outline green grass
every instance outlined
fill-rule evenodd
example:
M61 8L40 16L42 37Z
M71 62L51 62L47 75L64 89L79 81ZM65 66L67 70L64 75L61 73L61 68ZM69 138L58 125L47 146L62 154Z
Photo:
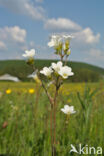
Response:
M84 63L76 62L68 62L68 65L72 67L74 74L75 72L75 77L71 77L69 81L74 82L97 82L101 80L102 79L104 79L104 69L99 67ZM0 75L2 75L6 73L19 77L20 80L25 81L29 81L29 79L27 79L27 75L31 74L33 71L33 69L27 65L25 61L21 60L8 60L4 61L0 61ZM35 60L35 67L39 69L43 68L45 66L50 66L52 61L57 62L54 60Z
M8 155L17 156L51 156L51 152L50 123L50 105L48 101L47 97L42 88L39 96L38 87L33 83L10 83L0 83L0 95L0 153ZM76 154L69 154L70 148L70 143L77 147L81 142L83 146L86 145L93 146L96 148L99 146L104 147L104 88L104 83L88 83L87 85L91 90L85 90L85 83L71 83L69 84L65 84L61 89L59 93L57 105L57 115L56 134L57 146L56 144L57 152L57 156L76 156ZM71 115L68 121L65 115L59 110L66 104L75 106L76 114ZM88 110L90 103L92 107L89 117L88 123L84 120L83 116ZM80 96L86 108L84 111L77 95L78 90L80 92ZM35 94L29 94L28 91L29 88L35 88ZM7 95L4 91L8 88L12 89L12 93ZM92 91L97 88L99 88L95 95L91 96ZM50 93L53 94L54 88L50 86ZM36 103L36 98L38 95L38 100ZM70 103L68 102L70 98Z

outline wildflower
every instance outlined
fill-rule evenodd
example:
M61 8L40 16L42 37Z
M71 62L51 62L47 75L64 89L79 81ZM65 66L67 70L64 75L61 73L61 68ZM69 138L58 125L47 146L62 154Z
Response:
M71 71L72 69L70 67L66 66L63 67L61 67L59 73L58 71L59 75L60 75L65 79L69 78L67 77L70 76L74 75L75 74Z
M44 76L50 77L52 72L53 72L53 71L51 67L47 68L49 67L44 67L43 70L40 71L40 73L46 75Z
M30 51L26 50L25 52L26 53L21 56L28 58L27 59L27 64L29 65L33 65L34 63L35 50L36 49L31 49Z
M28 58L33 58L35 55L35 49L31 49L30 51L26 50L25 52L26 53L21 56Z
M38 75L36 73L38 72L34 71L34 72L26 77L36 79L34 78Z
M68 55L70 55L71 51L70 49L65 53Z
M51 68L55 70L54 71L58 73L60 70L62 66L62 62L60 61L56 63L52 63L51 67L53 67Z
M74 36L68 35L63 35L63 39L66 41L70 41L73 37Z
M59 46L62 42L62 37L58 35L53 35L51 36L51 40L52 41L48 42L48 46L51 47L55 47Z
M38 70L34 72L30 75L28 75L28 78L32 78L37 82L35 83L41 84L41 82L37 74Z
M70 48L69 50L70 46L70 41L72 38L72 36L68 35L63 35L63 48L64 52L66 55L70 55Z
M75 109L74 111L74 106L65 105L64 108L61 109L62 112L68 115L76 113Z
M29 89L29 93L32 94L36 91L33 89Z
M36 83L41 84L41 82L37 74L35 74L34 79L36 82Z
M6 92L6 94L10 94L12 92L11 89L7 89Z

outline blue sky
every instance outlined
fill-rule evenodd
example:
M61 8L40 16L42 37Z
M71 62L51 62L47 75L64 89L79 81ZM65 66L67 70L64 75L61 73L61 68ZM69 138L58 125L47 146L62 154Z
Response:
M49 40L49 36L54 33L63 33L72 34L74 37L71 42L71 51L70 60L86 62L92 64L104 67L104 19L103 21L104 13L104 0L86 0L88 1L82 0L25 0L0 0L0 60L7 59L22 59L22 53L24 53L24 50L34 48L36 49L36 58L56 59L56 55L52 52L55 52L46 45Z

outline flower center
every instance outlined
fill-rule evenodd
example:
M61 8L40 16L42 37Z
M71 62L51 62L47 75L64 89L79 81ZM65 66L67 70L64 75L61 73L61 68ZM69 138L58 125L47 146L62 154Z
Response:
M67 77L67 73L64 73L63 76L66 77Z

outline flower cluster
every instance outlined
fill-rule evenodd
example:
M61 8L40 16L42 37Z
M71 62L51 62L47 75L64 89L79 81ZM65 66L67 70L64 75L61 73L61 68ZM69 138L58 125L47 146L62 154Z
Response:
M70 52L70 41L72 38L72 36L68 35L52 35L51 38L50 42L48 44L49 47L54 47L55 51L55 54L62 56L67 55L69 56ZM61 52L65 51L64 52L64 53Z
M72 71L71 67L70 67L66 65L68 57L69 57L70 53L70 41L72 38L72 36L68 35L52 35L49 43L48 44L49 47L53 47L55 51L55 54L59 55L61 61L59 61L56 63L51 63L51 66L49 67L43 67L43 69L39 71L37 70L32 74L28 76L28 78L32 78L39 84L43 87L47 95L51 105L52 111L53 113L55 110L56 100L58 93L58 91L63 82L63 79L67 79L69 76L73 76L75 74ZM48 86L52 83L55 84L56 90L56 92L54 97L51 96L47 89L48 87L45 87L44 83L41 78L40 75L41 74L42 74L46 76L50 80L51 78L50 84L49 82ZM23 54L23 57L27 58L27 63L33 67L34 61L35 51L36 50L32 49L29 51L25 51L25 54ZM65 105L64 108L61 109L61 111L68 115L75 113L77 111L74 111L74 107L72 106ZM35 92L34 91L32 88L29 92L30 92L31 94Z
M41 74L43 74L48 77L51 77L51 74L54 73L57 75L61 76L63 79L67 79L70 75L71 76L75 74L73 73L71 67L65 66L67 65L63 66L63 63L60 61L56 63L52 63L50 67L44 67L43 70L40 71Z

